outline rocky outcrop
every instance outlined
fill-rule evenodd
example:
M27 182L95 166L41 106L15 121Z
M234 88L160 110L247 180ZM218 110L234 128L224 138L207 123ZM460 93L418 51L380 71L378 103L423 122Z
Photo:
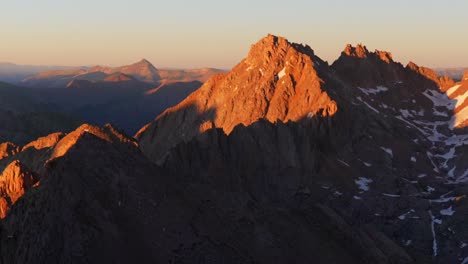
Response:
M93 126L88 124L84 124L78 128L74 131L68 134L59 141L57 143L54 147L51 154L50 159L53 159L64 155L70 148L74 146L79 138L88 133L92 134L97 137L110 143L114 143L117 147L121 145L137 146L137 144L134 140L127 137L121 132L114 128L111 124L107 124L101 128L102 127Z
M35 185L39 180L38 175L34 174L25 166L19 161L15 160L6 167L0 175L0 219L5 218L10 209L17 201L20 197L24 195L26 191Z
M20 149L21 148L10 142L3 142L5 143L0 143L0 160L9 156L11 156L19 152Z
M437 73L433 70L426 67L419 66L413 62L409 62L406 68L414 72L419 74L425 78L432 81L444 92L449 88L455 85L455 81L454 81L450 78L446 76L438 77Z
M38 139L31 142L22 147L22 151L24 151L29 148L33 148L37 150L40 150L45 148L49 148L55 146L65 135L65 134L61 132L56 132L58 133L54 133L47 135L48 136L38 138Z
M392 54L388 52L376 50L375 52L369 52L365 45L360 44L355 47L349 44L345 48L340 57L332 64L332 68L336 71L338 75L342 78L349 84L355 87L370 88L379 85L387 85L402 81L404 79L403 66L399 63L393 61Z

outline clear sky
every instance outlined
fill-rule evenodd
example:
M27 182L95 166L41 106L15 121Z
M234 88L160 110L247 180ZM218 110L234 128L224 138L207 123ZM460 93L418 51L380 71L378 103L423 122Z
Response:
M405 63L411 60L421 65L432 66L468 66L468 0L462 0L320 0L232 0L228 1L218 0L68 0L0 0L0 60L24 64L61 65L119 65L131 63L145 57L157 67L182 67L186 68L205 67L231 68L246 55L251 45L268 33L284 36L291 41L309 44L321 58L331 62L337 58L347 43L363 43L371 50L376 49L392 51L395 59Z

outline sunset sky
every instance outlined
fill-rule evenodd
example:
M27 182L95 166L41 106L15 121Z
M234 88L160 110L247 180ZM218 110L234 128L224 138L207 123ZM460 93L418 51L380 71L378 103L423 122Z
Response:
M302 0L240 0L232 1L208 0L188 1L175 0L169 1L131 0L22 0L2 2L0 21L0 60L21 64L64 65L85 65L102 64L111 66L131 63L145 57L158 67L181 67L185 68L204 67L230 68L246 55L251 45L268 33L284 36L291 41L309 44L315 51L317 55L330 62L337 58L347 43L364 43L370 50L377 49L392 51L395 59L405 63L411 60L419 64L433 67L444 66L468 66L468 0L437 1L433 0L394 0L390 1L362 0L330 0L324 1Z

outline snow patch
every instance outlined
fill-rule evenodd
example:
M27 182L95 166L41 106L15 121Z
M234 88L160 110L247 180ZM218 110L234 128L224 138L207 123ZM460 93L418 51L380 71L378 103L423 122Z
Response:
M431 230L433 238L433 256L437 256L438 252L438 247L436 238L435 227L435 218L432 213L433 212L429 210L428 212L431 219Z
M439 169L438 168L433 160L433 156L430 152L426 152L426 154L431 163L433 167L433 171L437 172L438 173L439 173Z
M453 127L457 127L461 125L465 120L468 120L468 107L465 107L460 111L456 113L454 117L452 117L452 125ZM468 95L468 92L467 93Z
M463 261L462 260L461 264L468 264L468 257L465 257Z
M388 91L388 88L383 86L378 86L375 88L362 88L358 87L359 91L360 90L367 95L374 95L378 93Z
M381 147L381 149L391 156L393 159L393 153L392 149L383 147Z
M434 110L434 115L439 116L446 117L450 116L445 112L441 112L435 109Z
M430 187L432 186L427 186L426 188L427 192L431 193L436 190L434 189L436 188Z
M342 160L338 159L337 159L339 162L348 167L350 167L350 165Z
M278 74L278 79L280 79L286 75L286 67L284 67Z
M343 193L339 191L335 191L334 194L336 196L342 196L343 194Z
M381 194L388 197L397 198L402 197L399 195L393 194L383 193Z
M369 184L373 182L373 180L371 179L366 178L362 177L359 177L355 182L358 186L359 189L363 191L368 191L369 189Z
M423 95L424 95L433 102L434 107L445 107L449 109L453 109L454 105L455 105L453 100L452 100L445 94L440 93L429 90L425 90L423 93Z
M409 214L416 212L414 211L416 210L412 209L406 213L399 216L398 218L401 220L405 220L408 215L411 215Z
M400 112L404 118L406 118L413 117L408 110L404 109L400 109Z
M428 200L432 203L444 203L448 202L453 201L457 198L455 197L442 197L438 199L436 199Z
M450 151L445 154L441 155L434 155L437 157L443 158L445 160L442 166L443 168L447 168L447 162L455 157L455 147L454 147L450 149Z
M440 210L440 214L443 215L448 216L452 216L455 212L452 208L452 206L448 207L450 208Z
M356 97L358 100L365 104L368 108L377 113L381 113L379 111L367 103L368 102L363 101L361 97Z
M456 168L456 166L454 166L447 174L450 178L454 178L456 176L454 175Z
M464 102L468 97L468 91L465 92L465 93L461 95L454 98L455 102L456 100L455 108L457 108L463 104Z
M457 85L456 85L448 89L446 93L449 97L450 96L455 92L456 92L456 90L460 87L462 86L459 84Z
M468 169L459 177L456 178L458 179L454 182L456 183L460 183L467 182L468 180Z

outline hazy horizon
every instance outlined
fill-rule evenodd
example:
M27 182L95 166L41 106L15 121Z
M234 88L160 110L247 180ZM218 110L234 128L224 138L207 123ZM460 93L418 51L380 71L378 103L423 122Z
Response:
M62 1L52 0L38 1L27 0L6 3L3 7L0 50L0 61L24 65L40 65L79 66L102 65L115 66L129 64L145 58L160 68L199 68L206 67L230 69L245 57L251 45L269 33L285 37L291 41L310 45L317 55L331 63L337 58L347 43L353 44L362 43L372 50L376 49L391 51L395 60L405 64L409 61L432 68L449 67L466 67L468 63L468 37L459 29L468 24L468 18L464 13L468 8L468 2L459 0L445 2L416 0L411 2L398 0L392 2L361 0L352 1L332 0L326 3L315 1L249 1L243 0L224 3L210 0L169 2L140 0L100 1L83 0L78 3L68 0Z

